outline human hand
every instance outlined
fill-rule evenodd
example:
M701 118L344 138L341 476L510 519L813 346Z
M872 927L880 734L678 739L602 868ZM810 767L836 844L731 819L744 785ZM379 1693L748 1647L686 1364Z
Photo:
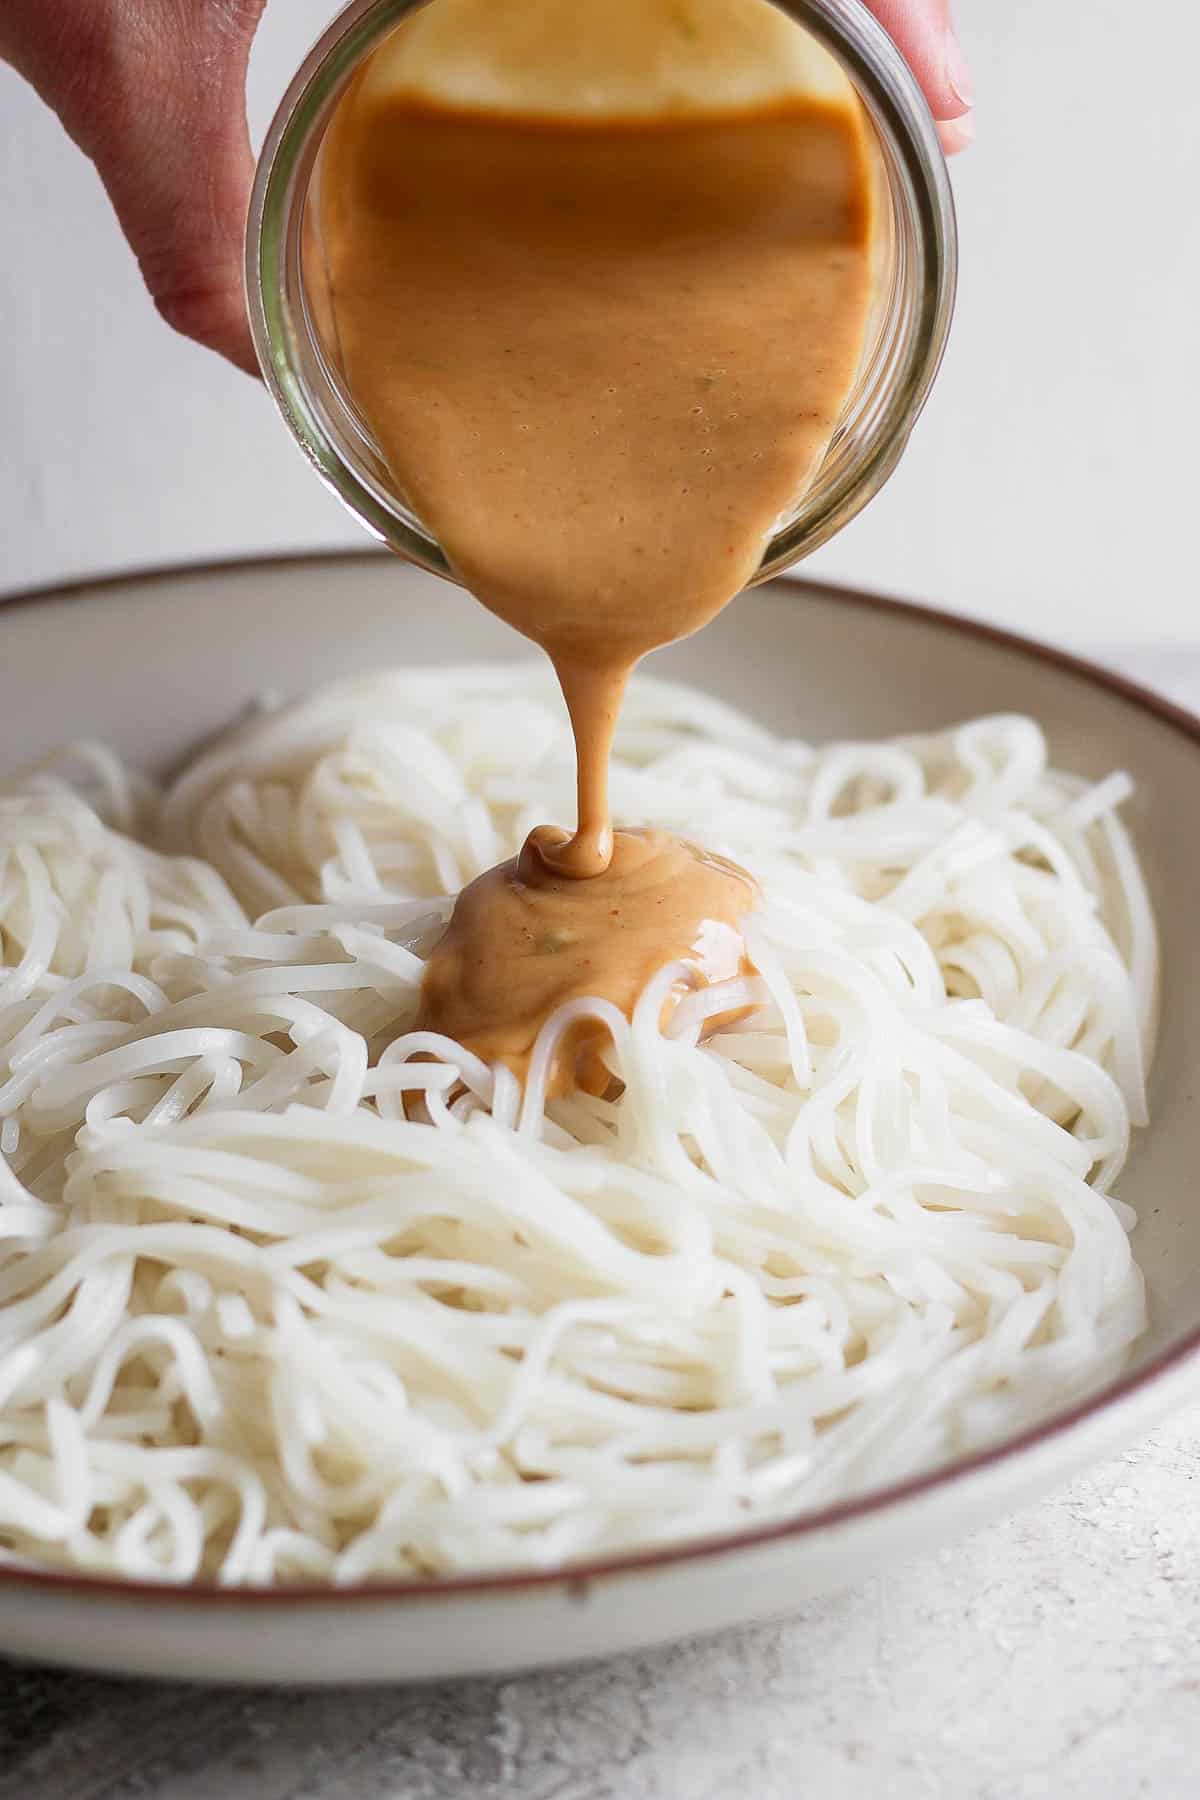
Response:
M964 149L975 137L969 70L951 21L951 0L866 0L867 6L892 37L915 73L937 125L942 147L948 156Z
M246 118L245 90L250 48L266 0L0 0L0 55L29 80L97 168L156 306L168 323L253 374L258 372L243 298L242 243L253 165Z
M245 86L250 49L266 0L4 0L0 8L0 55L30 81L95 164L160 314L174 327L252 374L258 372L243 302L242 243L253 164L246 123ZM963 148L973 135L965 67L950 23L949 0L866 0L871 10L895 39L922 84L947 153Z

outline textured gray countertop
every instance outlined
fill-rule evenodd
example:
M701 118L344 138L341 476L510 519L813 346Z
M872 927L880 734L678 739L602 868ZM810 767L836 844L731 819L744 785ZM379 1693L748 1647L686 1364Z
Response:
M1088 1473L1042 1504L777 1624L579 1669L418 1689L265 1692L144 1684L0 1664L0 1800L730 1800L1048 1800L1195 1800L1200 1775L1200 1392L1197 1406L1121 1457ZM1163 651L1113 659L1185 700L1200 697L1200 657Z

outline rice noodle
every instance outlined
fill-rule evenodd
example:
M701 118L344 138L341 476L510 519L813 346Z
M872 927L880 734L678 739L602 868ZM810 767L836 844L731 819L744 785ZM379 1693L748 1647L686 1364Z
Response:
M1112 1376L1145 1324L1142 1283L1126 1237L1133 1215L1109 1194L1144 1106L1157 983L1154 924L1136 857L1115 811L1132 787L1120 772L1095 785L1048 769L1042 732L1023 717L984 718L929 738L814 748L781 740L708 697L642 678L629 695L612 780L618 818L678 830L754 869L765 899L746 927L757 976L686 997L663 1033L664 969L627 1020L600 1002L573 1002L545 1026L528 1084L413 1026L421 968L459 886L518 847L532 824L572 816L572 755L564 714L543 671L493 666L349 681L238 726L161 795L86 744L0 787L0 1555L17 1560L175 1581L354 1580L552 1562L809 1507L930 1466L1010 1431ZM606 1020L621 1099L543 1098L553 1039L581 1012ZM751 1003L757 1011L702 1043L704 1017Z

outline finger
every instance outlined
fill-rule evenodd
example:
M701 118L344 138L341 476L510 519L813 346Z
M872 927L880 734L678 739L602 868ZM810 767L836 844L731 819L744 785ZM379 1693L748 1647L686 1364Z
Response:
M253 374L258 372L244 307L243 236L253 169L245 112L245 84L250 44L266 0L91 0L92 30L85 43L85 73L64 93L45 93L81 147L95 162L158 310L173 327Z
M961 121L971 112L972 96L969 69L952 24L949 0L867 0L872 12L893 38L918 79L936 121ZM967 133L943 134L943 145L948 151L960 148L973 136L973 127L967 127Z
M936 127L943 152L947 156L951 156L965 149L974 141L976 134L974 114L968 113L955 120L937 122Z

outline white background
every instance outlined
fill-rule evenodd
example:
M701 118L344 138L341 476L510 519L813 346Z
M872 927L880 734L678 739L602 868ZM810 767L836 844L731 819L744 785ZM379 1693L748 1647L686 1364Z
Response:
M944 370L906 458L887 491L811 565L813 572L939 603L1066 641L1106 647L1200 639L1192 543L1200 510L1193 420L1200 379L1200 242L1195 195L1200 129L1192 82L1200 56L1200 8L1179 4L1142 13L1119 0L959 0L960 27L975 66L980 141L955 167L964 259L958 313ZM312 478L258 387L159 324L90 169L12 72L0 68L0 496L0 591L150 562L360 542L359 530ZM271 0L252 71L251 120L259 134L302 51L335 9L331 0Z

